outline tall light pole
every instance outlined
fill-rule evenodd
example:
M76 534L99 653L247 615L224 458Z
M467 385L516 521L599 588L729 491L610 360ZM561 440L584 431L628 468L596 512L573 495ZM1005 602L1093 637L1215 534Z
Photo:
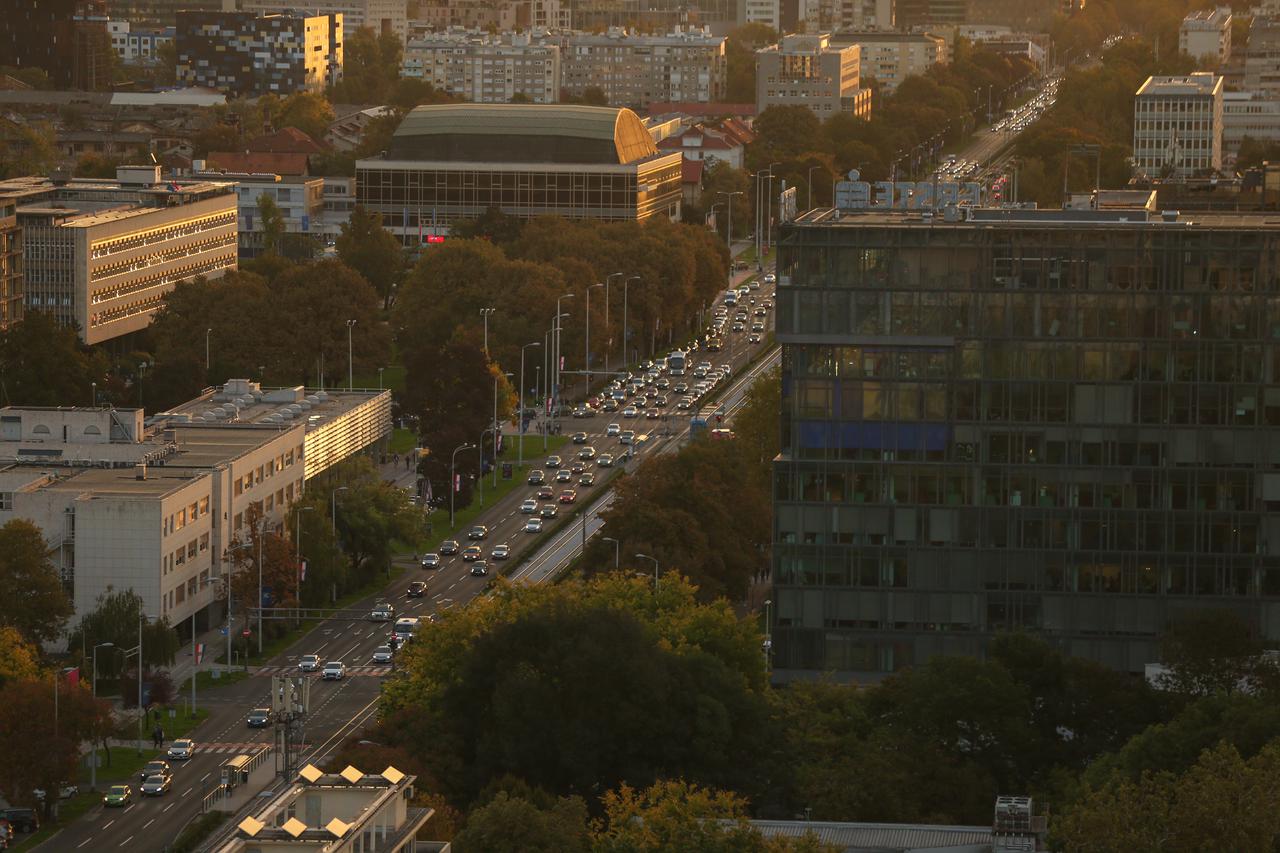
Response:
M768 189L765 201L765 217L764 221L765 237L765 243L766 247L771 247L772 230L771 225L773 200L772 199L772 185L774 177L772 170L774 166L782 164L779 162L771 163L767 171L768 177Z
M383 384L383 373L385 369L384 367L378 367L379 387L379 391L382 391L384 387Z
M624 280L624 310L622 343L624 367L629 364L627 353L627 346L629 339L628 314L628 300L629 284L631 280L641 280L640 275L632 275Z
M263 543L265 536L265 515L260 520L258 532L257 564L258 576L258 595L257 599L258 623L258 652L261 657L263 649L262 631L263 627Z
M294 512L295 522L295 555L298 562L296 569L297 580L296 585L297 590L296 594L298 611L300 611L301 607L301 584L303 577L302 573L303 559L301 549L301 535L300 516L301 512L314 511L314 506L302 506L296 508Z
M97 645L93 648L93 669L91 677L91 682L92 696L96 701L96 656L99 648L114 648L114 642L105 642ZM96 791L96 768L98 761L98 756L97 745L95 744L93 758L91 762L91 776L90 791Z
M211 369L210 346L210 337L212 332L212 328L207 328L206 333L206 373L207 375ZM206 380L208 377L206 374Z
M494 428L490 427L482 430L480 436L480 441L477 446L479 463L477 481L479 506L483 509L483 451L484 439L487 434L493 437L495 432ZM492 438L492 439L496 448L496 438Z
M552 386L552 421L558 423L559 403L561 392L561 346L563 329L561 319L567 315L561 311L561 301L566 298L573 298L576 294L569 292L557 297L556 305L555 340L555 357L553 365L553 372L554 382Z
M453 529L455 522L455 503L454 499L457 490L456 479L456 456L461 451L475 447L467 442L455 448L452 454L450 469L451 473L449 485L450 497L450 528Z
M541 346L541 342L535 341L521 346L520 375L520 388L517 418L519 427L517 439L518 443L518 469L523 467L523 449L524 421L523 414L525 394L525 352L530 347Z
M613 277L620 277L625 274L622 272L615 272L607 275L604 282L606 292L605 296L606 300L605 317L607 340L605 366L605 372L608 373L611 359L612 342L613 338L610 322L610 282Z
M353 318L346 321L348 333L348 358L349 378L348 389L353 390L353 361L352 330L357 321Z
M812 199L812 173L814 169L823 168L821 164L817 166L812 166L808 168L806 179L808 196L807 205L808 209L813 210Z
M495 313L496 309L491 307L480 308L480 313L482 317L484 329L483 344L484 352L487 358L489 354L488 339L488 320L489 316Z
M500 428L497 415L498 401L498 394L499 376L495 374L494 379L493 426L493 488L497 489L497 457L500 432ZM513 378L513 374L507 372L500 375L508 379Z
M592 289L603 287L603 282L590 285L586 289L585 331L584 380L584 402L590 395L590 326L590 298Z
M603 541L608 542L612 542L615 546L615 559L614 566L616 572L620 567L620 542L618 539L610 537L602 537Z
M142 751L143 721L144 713L142 700L143 696L143 627L148 617L145 613L139 612L137 658L137 681L138 693L137 698L138 720L138 734L137 751L140 756Z
M730 192L726 191L721 191L716 194L722 196L727 196L728 217L726 233L726 244L729 248L730 252L730 276L732 276L732 205L734 196L746 195L741 191Z
M771 599L766 599L764 603L765 605L765 639L762 645L764 657L765 674L768 679L770 667L770 656L772 644L771 639Z
M659 562L655 557L644 554L636 554L635 557L651 561L654 565L654 586L655 596L658 590L659 576Z

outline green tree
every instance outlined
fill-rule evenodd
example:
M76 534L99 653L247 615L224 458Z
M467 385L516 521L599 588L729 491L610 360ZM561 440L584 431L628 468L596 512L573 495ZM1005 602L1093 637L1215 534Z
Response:
M58 636L73 610L56 568L49 557L50 552L40 528L26 519L15 518L0 527L0 584L7 591L0 605L0 627L16 628L30 643L47 643Z
M172 665L180 644L177 634L166 617L143 619L145 608L143 598L132 589L114 590L110 588L97 598L94 609L83 615L69 636L67 649L76 652L106 642L111 642L120 650L135 648L138 644L140 623L142 629L143 661L144 669ZM110 678L121 674L120 655L98 655L99 675ZM136 670L136 656L131 666Z
M230 152L237 151L241 145L241 134L237 127L227 123L217 122L194 133L191 140L193 151L193 156L200 158L206 157L212 152Z
M58 323L51 315L37 311L27 311L23 320L0 333L0 393L5 404L25 406L59 406L80 401L91 402L93 381L101 381L108 368L106 356L81 344L73 328Z
M0 177L9 178L30 175L47 175L61 159L56 144L56 131L51 123L44 121L16 124L0 121Z
M763 23L748 23L731 30L726 37L726 63L727 75L726 100L731 103L742 103L753 104L756 100L756 50L777 41L777 33Z
M21 631L15 627L6 625L0 628L0 685L13 681L34 680L39 676L39 647L25 639Z
M452 609L403 653L403 677L384 686L383 732L414 754L429 758L439 788L456 804L470 803L492 781L511 774L556 796L587 796L628 779L643 785L674 774L708 785L750 792L763 784L755 774L755 748L766 735L758 634L751 624L738 620L725 602L699 606L688 583L668 575L656 596L650 581L621 576L542 587L506 586L463 609Z
M328 98L331 103L362 105L386 104L399 77L403 44L392 31L376 35L369 27L362 27L347 35L344 45L343 79L329 89Z
M176 40L171 39L157 45L155 55L155 63L152 74L153 83L157 88L175 85L178 58Z
M471 811L461 832L453 839L452 846L460 853L504 853L517 850L529 853L590 853L591 845L587 825L587 808L580 797L544 798L551 801L544 806L500 790L492 799Z
M311 92L296 92L287 96L281 103L276 114L275 123L280 127L293 127L304 132L314 140L323 142L328 126L336 119L332 105L322 95Z
M1235 167L1237 171L1242 172L1248 169L1260 167L1264 162L1280 160L1280 143L1269 140L1261 140L1247 135L1242 141L1237 156Z
M262 236L262 247L265 254L280 255L285 236L286 224L282 213L273 197L266 193L262 193L257 200L257 206L258 216L261 224L260 229Z
M77 766L81 757L80 744L85 740L100 741L112 726L109 702L92 698L88 689L63 683L57 687L57 714L54 710L54 685L48 676L38 680L11 680L0 686L0 731L5 731L7 761L0 763L0 793L12 805L37 806L33 792L37 787L51 792L62 781L77 778Z
M1161 657L1167 671L1160 676L1160 687L1177 693L1196 695L1252 689L1261 670L1272 668L1262 657L1263 645L1255 629L1233 610L1211 609L1186 614L1171 623L1162 638Z
M362 275L367 280L382 299L384 310L388 305L392 289L405 272L405 255L399 241L381 225L381 215L369 211L358 204L352 212L348 222L341 225L341 233L336 241L338 255L342 262Z
M733 422L737 445L746 461L760 477L763 488L768 491L773 460L780 453L781 391L781 372L779 367L763 373L754 380L748 390L741 408L735 416Z

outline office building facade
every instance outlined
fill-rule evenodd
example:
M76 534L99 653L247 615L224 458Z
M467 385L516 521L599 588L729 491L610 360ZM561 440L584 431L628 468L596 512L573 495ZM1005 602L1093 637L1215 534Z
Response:
M301 0L291 3L278 0L238 0L236 9L257 14L304 14L310 16L323 16L338 15L342 17L343 29L349 35L362 28L368 28L378 35L385 33L393 34L403 43L408 37L407 6L405 0Z
M1248 92L1223 92L1222 150L1224 163L1233 163L1245 139L1249 138L1261 142L1280 142L1280 94L1267 94Z
M0 196L0 332L23 319L24 307L24 268L22 231L18 224L16 199Z
M515 217L557 216L612 221L636 221L659 215L679 220L681 195L681 154L659 152L646 128L631 110L573 105L495 105L451 104L420 106L409 113L395 133L385 156L356 161L358 203L382 216L382 224L409 246L421 244L427 237L447 234L453 221L477 218L494 206Z
M847 113L860 117L869 117L871 108L871 91L860 86L860 49L857 45L833 49L828 34L809 35L786 35L778 44L757 50L756 77L757 106L762 111L772 106L802 106L809 109L822 120L841 113Z
M403 55L401 77L425 80L437 88L474 103L509 103L518 98L530 103L545 104L558 102L562 86L561 53L559 45L547 39L525 34L492 35L476 31L446 32L409 41Z
M44 178L19 178L0 181L0 196L10 196L16 203L16 219L23 232L25 310L43 311L76 328L85 344L98 344L145 328L168 294L179 282L199 276L215 278L236 267L236 200L234 184L202 181L180 185L161 183L158 166L119 167L116 180L78 179L69 182Z
M1179 51L1213 67L1217 67L1227 62L1231 57L1232 47L1231 34L1233 17L1231 7L1225 6L1213 9L1197 10L1187 15L1180 25L1179 38Z
M944 38L927 33L840 32L832 35L830 44L835 48L857 46L860 50L860 75L863 80L876 80L884 92L891 93L909 76L922 75L936 64L948 62L948 46Z
M601 35L580 33L569 36L563 54L563 89L570 96L582 96L588 89L599 88L610 105L642 109L652 102L687 102L706 103L722 100L725 92L727 68L724 38L711 35L707 30L678 28L666 35L642 35L628 32L625 28L614 28Z
M1133 154L1135 172L1153 177L1187 178L1217 173L1222 167L1223 101L1223 78L1209 72L1198 72L1182 77L1149 77L1136 93Z
M4 14L0 16L0 64L23 68L38 68L46 73L56 88L94 90L110 88L110 37L107 30L107 12L103 0L9 0L4 6Z
M797 11L798 21L804 22L806 32L862 31L893 30L896 19L896 0L800 0Z
M902 30L943 25L958 25L968 23L970 15L970 0L897 0L897 26Z
M912 212L811 213L783 228L779 246L777 335L782 347L782 453L775 463L775 666L782 679L828 670L869 678L942 655L980 656L994 634L1013 629L1039 633L1064 650L1133 673L1159 658L1159 637L1179 615L1206 608L1234 609L1272 643L1280 639L1280 301L1280 228L1263 215L1159 213L1153 201L1127 209Z
M298 91L320 92L341 79L343 62L343 20L341 15L298 16L292 15L258 15L247 12L210 13L181 11L178 16L176 35L178 81L184 85L205 87L230 94L251 97L273 94L283 97Z

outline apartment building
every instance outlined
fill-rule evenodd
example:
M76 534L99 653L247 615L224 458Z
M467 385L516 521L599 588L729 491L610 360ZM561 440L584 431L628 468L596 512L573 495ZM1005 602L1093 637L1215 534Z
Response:
M261 15L270 14L300 14L310 16L341 16L344 30L349 35L362 28L370 28L375 34L392 33L403 43L408 37L407 5L405 0L299 0L291 3L278 0L238 0L237 9Z
M212 12L237 9L236 0L106 0L106 9L111 19L127 21L133 24L151 27L170 27L176 25L178 11L201 11Z
M804 32L869 31L894 29L896 18L896 0L798 0L797 21L804 23Z
M250 97L272 94L283 96L300 91L321 92L342 77L344 20L341 15L259 15L249 12L179 12L176 39L178 57L177 80L184 85L204 87L231 94Z
M200 179L233 182L237 185L238 225L238 257L247 260L258 256L265 250L264 237L264 225L259 206L264 195L274 201L283 221L285 240L291 239L288 235L319 239L322 234L321 222L324 216L324 178L264 173L243 173L219 170L215 171L195 171L194 176Z
M836 49L856 45L860 50L860 75L863 80L876 80L885 93L892 93L908 76L921 75L934 65L948 61L948 47L945 39L928 33L868 32L839 32L831 35L831 46Z
M782 8L780 0L739 0L740 6L740 19L744 23L761 23L776 31L782 31Z
M161 46L175 41L176 27L161 28L135 24L125 20L109 20L107 24L112 49L120 60L127 64L154 64L158 59L158 51Z
M897 25L902 31L936 26L965 24L969 22L971 11L971 0L897 0Z
M1175 77L1149 77L1135 95L1134 170L1152 177L1186 178L1220 171L1222 166L1223 105L1223 78L1209 72L1197 72L1187 76Z
M545 104L558 102L562 86L561 49L554 39L527 33L509 33L496 35L474 30L451 30L410 41L403 54L401 77L425 80L437 88L474 103L510 103L517 99L530 103Z
M24 268L22 230L18 224L16 199L9 197L0 197L0 332L22 319L24 298Z
M0 64L20 68L37 68L46 72L57 88L95 90L110 88L110 40L106 25L107 15L103 0L7 0L0 15Z
M1187 15L1180 24L1179 39L1179 50L1204 64L1216 68L1226 63L1231 57L1232 44L1231 35L1233 19L1231 7L1223 6L1214 9L1196 10Z
M815 212L783 227L779 243L777 329L782 350L782 451L775 463L774 606L775 673L782 680L829 672L869 679L943 655L980 656L994 634L1015 629L1036 633L1065 651L1135 674L1159 657L1160 636L1177 616L1208 608L1228 608L1245 618L1268 644L1280 641L1280 435L1279 319L1269 310L1280 278L1280 226L1267 214L1164 212L1150 199L1120 206L1105 198L1083 210L970 209Z
M1280 10L1276 16L1256 15L1251 20L1244 62L1244 74L1242 90L1272 94L1280 94Z
M612 28L605 34L576 33L568 37L562 56L563 89L568 95L581 96L589 87L602 89L609 105L642 108L653 102L715 102L723 99L727 75L725 38L711 35L709 30L676 28L668 35L645 35L630 32L624 28Z
M144 598L147 613L166 616L174 623L193 617L211 620L217 582L226 570L228 548L247 539L252 518L259 513L267 529L281 530L290 505L301 496L307 480L345 458L385 441L390 434L390 392L309 392L304 388L262 389L259 384L238 379L145 422L142 409L84 408L0 408L0 524L19 516L39 525L78 613L87 612L105 590L131 588Z
M848 113L861 117L869 117L871 108L871 90L861 88L859 67L860 49L856 45L837 48L831 46L829 34L787 35L779 43L757 51L756 80L757 106L762 111L771 106L804 106L823 119L841 113Z
M1275 95L1251 92L1237 92L1223 91L1222 152L1224 163L1233 163L1246 137L1263 142L1280 142L1280 94Z
M0 181L0 197L9 196L16 202L16 219L23 232L25 309L48 312L63 323L75 325L84 343L97 344L146 328L166 295L180 282L199 276L216 278L237 266L235 247L237 223L235 185L227 182L201 181L179 184L161 182L159 166L119 167L116 180L27 177Z

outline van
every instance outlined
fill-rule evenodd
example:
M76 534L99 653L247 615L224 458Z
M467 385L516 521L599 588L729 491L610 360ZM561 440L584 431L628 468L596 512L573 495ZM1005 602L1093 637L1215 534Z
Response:
M393 636L398 642L403 643L411 639L417 631L420 621L418 617L403 617L396 621L393 630Z

